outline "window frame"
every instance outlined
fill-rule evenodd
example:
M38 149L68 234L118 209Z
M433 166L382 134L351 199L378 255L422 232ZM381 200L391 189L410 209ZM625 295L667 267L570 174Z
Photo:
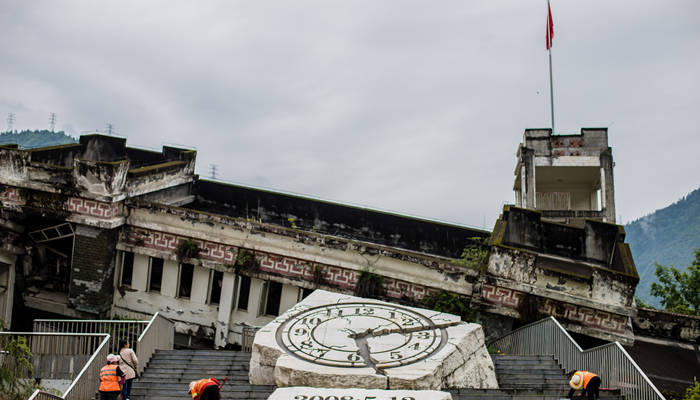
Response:
M191 299L192 292L194 281L194 272L195 268L194 264L186 263L180 263L178 266L178 272L177 281L176 296L177 298L186 299ZM184 265L188 265L192 267L190 281L189 293L186 297L181 294L182 282L182 274Z
M158 257L154 257L150 256L149 259L148 280L147 281L147 291L154 293L162 293L163 274L164 270L164 259ZM161 264L160 269L160 280L158 290L152 289L153 267L153 260L160 260Z
M133 278L134 266L135 254L130 251L122 251L121 254L119 280L119 286L124 286L133 287ZM127 258L127 254L131 254L131 275L129 284L124 283L125 262Z
M209 275L208 283L207 296L206 303L212 305L219 305L221 298L221 287L219 290L219 298L217 302L212 302L211 298L213 290L214 278L217 272L221 274L221 281L223 287L223 280L224 276L223 272L211 269Z

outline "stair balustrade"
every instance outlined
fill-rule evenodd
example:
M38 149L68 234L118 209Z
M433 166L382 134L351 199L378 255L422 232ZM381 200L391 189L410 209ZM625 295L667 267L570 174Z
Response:
M594 372L601 376L605 385L619 388L626 398L632 400L666 400L660 392L641 369L617 341L593 348L584 351L559 323L555 318L551 316L519 328L489 343L489 345L505 354L540 355L552 354L560 363L565 370L586 370Z
M6 332L0 332L0 334L15 337L23 337L32 353L31 360L34 372L28 378L55 380L71 380L71 384L61 398L65 399L85 399L94 395L99 383L99 368L103 365L108 353L109 335L92 333L83 334L67 333ZM32 396L34 398L46 398L47 393L41 392Z
M30 346L34 355L52 351L63 356L71 355L84 357L84 367L75 377L67 391L59 399L86 399L93 398L99 386L99 372L101 367L105 365L107 354L118 352L118 339L127 338L132 346L139 360L139 372L143 371L144 366L148 363L155 351L159 349L168 350L173 349L174 339L174 322L157 313L148 321L100 320L34 320L34 329L48 332L18 333L22 335L66 338L71 343L38 343ZM98 337L102 339L98 346L78 345L80 340L85 341L86 337ZM30 399L44 400L58 398L48 393L37 390ZM35 375L44 373L46 363L41 362L38 369L35 362ZM69 365L82 365L73 362ZM67 374L65 379L72 379ZM55 362L49 365L59 365ZM60 330L68 333L57 332Z

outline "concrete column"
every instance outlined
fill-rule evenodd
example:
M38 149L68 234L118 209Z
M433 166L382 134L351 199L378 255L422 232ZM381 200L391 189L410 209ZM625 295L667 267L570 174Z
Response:
M168 260L164 260L162 281L161 286L161 294L165 296L172 297L176 297L178 283L179 267L179 263L176 261Z
M296 304L299 298L299 288L295 286L283 284L281 299L280 304L280 309L279 313L280 315L288 310Z
M194 268L192 290L191 294L190 301L201 304L206 304L209 286L210 271L212 270L199 266L195 266Z
M92 314L105 315L109 312L113 303L114 289L115 255L118 238L118 229L111 230L76 224L75 229L74 242L69 293L69 297L76 310Z
M5 265L0 265L0 286L4 286L4 288L0 288L0 318L4 323L4 329L9 331L12 318L12 314L14 294L15 276L15 265L17 256L13 254L0 254L0 263Z
M230 272L225 272L223 276L221 294L216 324L215 345L217 348L224 347L227 343L230 319L234 298L235 274Z
M613 169L614 162L613 161L611 148L609 148L600 154L601 175L601 198L605 199L602 203L602 209L604 213L604 221L616 224L615 205L614 182Z
M132 283L131 287L136 290L143 292L147 291L148 276L149 262L149 257L145 255L134 253L134 262L132 279Z
M536 185L534 151L530 149L523 148L521 151L522 163L521 175L524 181L521 184L522 198L523 208L536 209L535 197Z

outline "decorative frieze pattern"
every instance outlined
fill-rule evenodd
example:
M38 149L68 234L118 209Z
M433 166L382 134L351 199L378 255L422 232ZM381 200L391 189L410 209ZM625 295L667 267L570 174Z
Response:
M21 205L25 203L24 199L22 198L21 193L19 188L11 187L7 187L3 188L0 188L0 200L3 204L12 205Z
M625 333L627 325L627 317L624 316L573 304L555 301L547 298L544 302L539 304L539 311L544 314L549 315L586 326L606 331L611 331L617 333ZM518 291L506 288L483 284L482 286L481 295L483 299L489 302L506 308L517 309L526 294Z
M119 216L119 203L106 203L80 198L72 197L68 199L67 206L68 211L78 214L85 215L101 219L110 219Z
M359 279L360 272L355 270L331 265L315 263L300 259L259 251L253 251L262 272L310 281L314 280L314 265L322 268L325 282L329 285L351 290L355 287ZM197 257L201 259L224 264L234 264L239 248L235 246L181 236L164 232L142 229L129 229L123 236L121 240L131 245L144 247L166 252L174 253L182 242L189 240L196 244L200 251ZM383 284L388 297L400 299L406 297L418 300L438 290L436 289L402 280L384 277Z

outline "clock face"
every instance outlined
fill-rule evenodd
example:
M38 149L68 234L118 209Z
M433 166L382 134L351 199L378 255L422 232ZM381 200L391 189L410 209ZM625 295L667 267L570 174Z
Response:
M305 360L319 364L340 367L373 367L378 369L389 368L409 364L429 356L439 349L446 342L447 334L430 319L409 309L393 305L364 302L354 302L325 305L306 309L292 316L277 329L276 336L278 344L290 354Z

